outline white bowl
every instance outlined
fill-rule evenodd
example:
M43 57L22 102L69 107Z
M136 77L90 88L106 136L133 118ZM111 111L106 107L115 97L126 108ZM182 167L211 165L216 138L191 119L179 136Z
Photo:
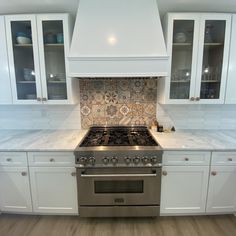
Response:
M31 44L31 39L26 37L21 36L17 36L16 39L17 43L20 44Z

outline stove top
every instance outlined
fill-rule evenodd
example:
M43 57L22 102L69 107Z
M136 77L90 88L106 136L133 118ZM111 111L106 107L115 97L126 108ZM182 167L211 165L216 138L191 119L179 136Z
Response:
M150 134L146 126L112 126L110 127L94 127L90 128L90 129L85 137L79 147L90 147L105 146L109 147L116 146L159 146Z

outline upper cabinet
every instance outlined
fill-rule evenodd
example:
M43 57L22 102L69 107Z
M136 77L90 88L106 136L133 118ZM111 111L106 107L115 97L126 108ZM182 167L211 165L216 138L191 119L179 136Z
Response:
M12 102L11 87L9 73L8 58L7 51L7 47L5 29L5 21L4 16L0 16L0 43L1 47L0 54L0 96L0 104L11 104Z
M223 104L225 96L230 40L231 24L231 14L216 14L210 13L206 14L200 13L169 13L164 20L164 25L168 55L170 56L169 65L169 76L159 80L159 102L167 104Z
M71 25L69 19L68 14L41 14L39 15L9 15L5 17L6 23L6 30L8 45L8 51L13 99L13 103L18 104L73 104L76 100L76 96L73 96L72 89L76 87L73 83L77 83L77 82L68 77L68 63L67 59L69 48L71 29Z

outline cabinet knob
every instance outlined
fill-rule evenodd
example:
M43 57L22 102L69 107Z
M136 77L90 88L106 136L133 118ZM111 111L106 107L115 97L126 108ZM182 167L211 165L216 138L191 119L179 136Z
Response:
M71 176L75 177L73 176L76 176L76 172L72 172L71 175Z
M52 158L51 157L50 162L54 162L56 160Z
M7 162L11 162L13 160L11 158L7 158L6 160Z
M45 98L42 98L42 101L45 101L43 102L47 101L47 98L43 97Z
M40 102L43 100L39 97L37 97L37 101Z
M232 158L228 158L228 161L233 161L233 159Z
M200 101L200 97L196 97L195 99L196 101Z
M163 176L167 176L167 171L163 171L162 174Z
M185 158L185 161L189 161L189 158Z
M21 174L22 176L26 176L27 174L27 172L22 172Z
M195 99L196 98L192 97L191 96L190 101L195 101Z
M211 174L212 176L216 176L217 174L217 172L216 171L212 171Z

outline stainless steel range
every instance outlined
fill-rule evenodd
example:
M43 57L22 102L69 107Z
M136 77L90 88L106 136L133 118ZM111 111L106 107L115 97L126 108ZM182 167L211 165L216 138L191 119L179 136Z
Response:
M153 138L146 127L142 126L115 126L113 127L92 127L82 141L75 150L77 170L79 209L80 216L85 217L121 217L154 216L159 215L160 201L161 177L162 150Z

